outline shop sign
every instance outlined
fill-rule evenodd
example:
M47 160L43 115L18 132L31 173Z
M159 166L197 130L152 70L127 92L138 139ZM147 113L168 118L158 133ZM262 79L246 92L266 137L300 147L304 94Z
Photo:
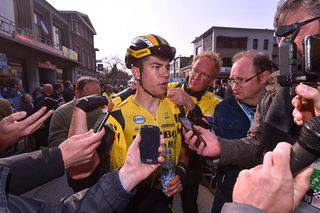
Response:
M62 50L63 56L65 56L67 58L77 62L78 61L77 57L77 53L74 51L66 47L62 46Z
M32 45L36 47L40 48L47 51L51 53L54 53L61 56L62 55L62 51L53 47L38 41L32 39L28 37L15 32L14 32L12 36L16 39Z
M46 62L38 62L38 67L41 68L51 70L56 70L57 68L57 66L53 64L52 64L48 61Z

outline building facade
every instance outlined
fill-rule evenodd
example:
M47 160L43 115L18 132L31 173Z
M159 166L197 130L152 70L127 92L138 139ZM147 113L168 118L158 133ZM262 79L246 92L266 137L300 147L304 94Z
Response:
M239 28L229 27L221 27L213 26L203 34L197 37L192 42L194 46L194 55L198 55L200 53L204 51L213 51L218 52L223 62L223 66L219 73L219 77L225 77L229 75L230 69L232 65L232 57L237 53L244 50L254 49L265 53L272 59L275 61L278 57L278 52L275 44L274 35L274 30L266 29ZM183 72L187 72L190 70L187 69Z
M189 57L185 57L179 56L175 58L174 59L170 64L170 78L181 78L185 77L184 73L182 72L180 72L180 70L187 66L189 66L192 62L193 57L192 55Z
M82 76L89 76L96 77L96 50L94 47L94 36L96 33L94 28L88 16L85 14L75 11L59 11L65 18L68 22L71 27L71 48L77 53L79 65L75 68L74 73L75 77L78 78Z
M79 72L75 69L79 66L77 53L75 50L73 32L72 26L66 17L44 0L0 0L0 84L2 88L7 78L14 77L22 79L24 84L24 88L29 92L31 92L43 83L60 83L66 80L71 80L73 83L78 77ZM90 58L91 70L95 75L94 59ZM90 53L95 59L95 54L92 54L93 44L92 38L91 47L85 47L90 49Z

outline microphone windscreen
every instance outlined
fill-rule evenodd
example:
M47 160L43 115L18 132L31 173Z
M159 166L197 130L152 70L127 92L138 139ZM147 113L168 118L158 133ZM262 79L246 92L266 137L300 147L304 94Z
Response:
M294 177L300 170L301 170L306 167L313 163L315 161L320 157L320 116L317 116L304 124L303 128L301 130L299 138L293 146L291 151L290 164L291 171Z

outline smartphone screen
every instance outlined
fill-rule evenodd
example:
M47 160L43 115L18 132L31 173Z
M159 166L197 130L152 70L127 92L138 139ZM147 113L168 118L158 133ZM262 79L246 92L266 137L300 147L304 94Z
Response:
M106 122L110 114L108 111L103 111L102 114L100 114L93 128L95 133L99 132L102 129Z
M141 141L139 146L141 158L141 161L146 164L157 164L159 155L158 149L160 145L160 130L158 126L150 125L142 125L140 129Z
M186 132L190 131L192 128L192 124L188 118L184 117L180 117L179 119L182 125Z

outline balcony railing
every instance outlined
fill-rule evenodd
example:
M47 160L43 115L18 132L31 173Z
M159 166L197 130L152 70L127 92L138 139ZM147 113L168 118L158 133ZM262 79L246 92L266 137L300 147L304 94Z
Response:
M13 38L17 38L21 40L33 43L36 46L51 52L65 57L73 61L77 62L78 60L77 53L74 51L57 43L55 43L51 40L47 38L40 36L35 32L29 29L18 26L16 23L2 16L0 16L0 33ZM32 40L36 41L38 42L32 42Z
M54 48L62 50L61 44L55 43L51 40L45 37L38 35L30 29L19 26L13 21L5 17L1 16L0 17L0 33L8 36L12 37L14 33L17 33L30 38L34 40L38 41Z

